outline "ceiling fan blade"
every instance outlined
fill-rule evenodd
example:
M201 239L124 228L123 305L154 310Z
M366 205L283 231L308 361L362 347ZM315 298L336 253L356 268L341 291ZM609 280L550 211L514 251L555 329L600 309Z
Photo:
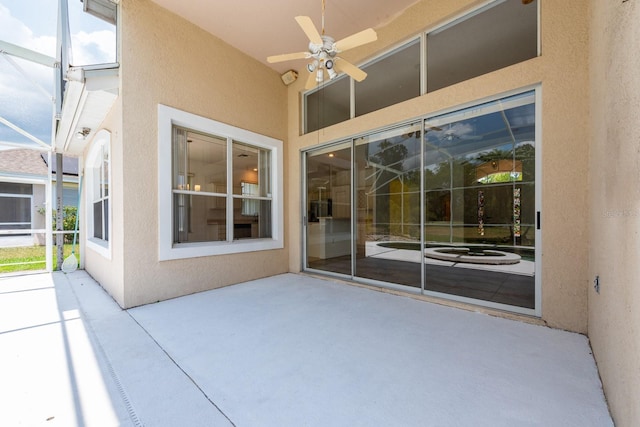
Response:
M334 65L335 70L344 72L359 82L365 79L367 75L367 73L363 71L359 68L347 61L341 58L336 58Z
M323 45L323 41L320 35L312 21L310 17L306 16L298 16L294 18L305 33L311 42L317 45Z
M305 89L308 90L313 88L317 85L316 76L316 71L309 73L309 76L305 85Z
M340 52L366 44L377 40L377 33L371 28L362 31L354 34L336 42L334 45L336 50Z
M291 60L300 59L304 59L309 57L309 53L307 52L298 52L296 53L284 54L271 56L267 57L267 62L272 63L282 62Z

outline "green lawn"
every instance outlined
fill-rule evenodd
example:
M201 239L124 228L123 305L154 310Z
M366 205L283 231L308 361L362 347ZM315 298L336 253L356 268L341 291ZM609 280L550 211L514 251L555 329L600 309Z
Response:
M5 248L0 248L0 273L33 270L42 270L46 268L45 260L46 252L45 246L37 246ZM64 259L72 253L72 244L64 244ZM54 245L53 263L54 269L56 269L57 259L57 250ZM78 248L76 246L76 257L79 257Z

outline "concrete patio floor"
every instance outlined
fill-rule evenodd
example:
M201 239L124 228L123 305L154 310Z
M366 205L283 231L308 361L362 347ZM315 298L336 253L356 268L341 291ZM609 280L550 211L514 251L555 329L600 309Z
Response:
M286 274L122 311L85 271L68 274L0 275L0 425L19 426L323 426L613 426L587 338L580 335L448 307L302 275Z

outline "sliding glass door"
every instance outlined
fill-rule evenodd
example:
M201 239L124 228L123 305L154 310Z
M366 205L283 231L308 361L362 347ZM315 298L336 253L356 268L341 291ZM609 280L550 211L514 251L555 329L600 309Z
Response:
M426 275L425 291L437 292L496 303L533 309L535 301L535 237L536 231L535 168L535 98L534 91L429 119L425 123L424 178L424 223Z
M306 251L306 267L331 272L351 275L352 252L351 213L351 143L349 142L307 153L305 165L306 173Z
M305 268L336 273L374 284L400 286L413 291L528 313L539 312L539 287L536 283L536 253L539 231L536 219L539 209L536 188L536 93L531 91L362 136L340 144L305 152L306 189Z
M356 247L355 276L384 282L411 286L417 288L421 288L420 219L420 182L421 122L364 137L355 140L355 149L356 231Z

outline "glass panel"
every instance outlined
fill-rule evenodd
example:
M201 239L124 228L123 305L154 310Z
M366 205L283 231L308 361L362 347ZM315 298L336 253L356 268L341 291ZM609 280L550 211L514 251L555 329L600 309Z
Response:
M347 76L339 77L315 91L304 96L305 108L305 133L310 132L350 119L350 80Z
M32 184L13 183L5 182L0 182L0 193L16 194L31 195L33 191L32 188Z
M108 235L109 237L109 217L108 213L109 205L109 201L110 200L106 199L103 202L103 211L104 233L104 240L108 241L109 240Z
M306 169L307 195L306 199L307 223L306 247L307 259L306 266L315 269L351 275L351 143L345 143L306 154Z
M89 172L92 173L92 190L91 195L93 198L92 202L96 202L101 200L102 194L101 190L102 174L102 170L100 166L100 158L96 159L97 163L96 167L92 167Z
M103 174L103 180L102 184L104 197L108 197L109 193L109 146L103 146L103 160L102 164Z
M271 228L271 210L272 202L268 200L245 199L243 198L234 200L234 232L233 236L234 240L239 239L262 238L268 238L272 237ZM236 210L235 205L239 202L244 207L252 211L246 214L241 211Z
M0 196L0 229L31 229L31 197L8 197Z
M474 13L469 17L464 17L427 35L427 90L429 92L538 56L537 39L538 17L536 0L526 5L520 0L507 0L503 2L496 2L478 13Z
M530 92L431 119L425 129L425 202L426 278L425 289L477 299L534 309L535 295L535 113L533 92Z
M173 175L172 185L174 189L182 190L186 189L187 161L186 163L187 149L187 131L177 127L173 127L172 132L172 163Z
M201 195L196 195L174 194L174 205L176 218L174 232L174 243L200 242L213 241L226 241L226 210L217 206L225 206L225 197L220 197Z
M420 152L421 138L420 125L416 124L375 135L356 141L356 179L357 207L356 268L355 275L367 278L417 287L421 287L420 210Z
M379 59L375 62L366 66L364 70L368 74L366 79L361 82L355 82L356 117L415 97L420 96L420 43L418 39L401 48L395 50L389 55Z
M226 193L227 181L227 139L188 131L186 135L186 161L181 154L178 158L178 175L174 177L174 188L192 191L201 191L221 193ZM180 170L186 170L186 176ZM187 162L182 166L180 162ZM177 141L180 145L180 137Z
M173 185L176 190L227 194L227 139L203 134L174 127L173 134ZM226 240L226 197L196 196L185 194L174 194L174 243Z
M102 224L103 216L103 207L101 201L93 202L93 238L103 239L103 228Z
M240 195L251 195L267 197L271 197L270 178L270 162L271 154L269 150L243 144L233 141L233 194ZM253 193L246 193L242 190L249 188L247 184L253 184ZM242 187L244 183L247 187Z

